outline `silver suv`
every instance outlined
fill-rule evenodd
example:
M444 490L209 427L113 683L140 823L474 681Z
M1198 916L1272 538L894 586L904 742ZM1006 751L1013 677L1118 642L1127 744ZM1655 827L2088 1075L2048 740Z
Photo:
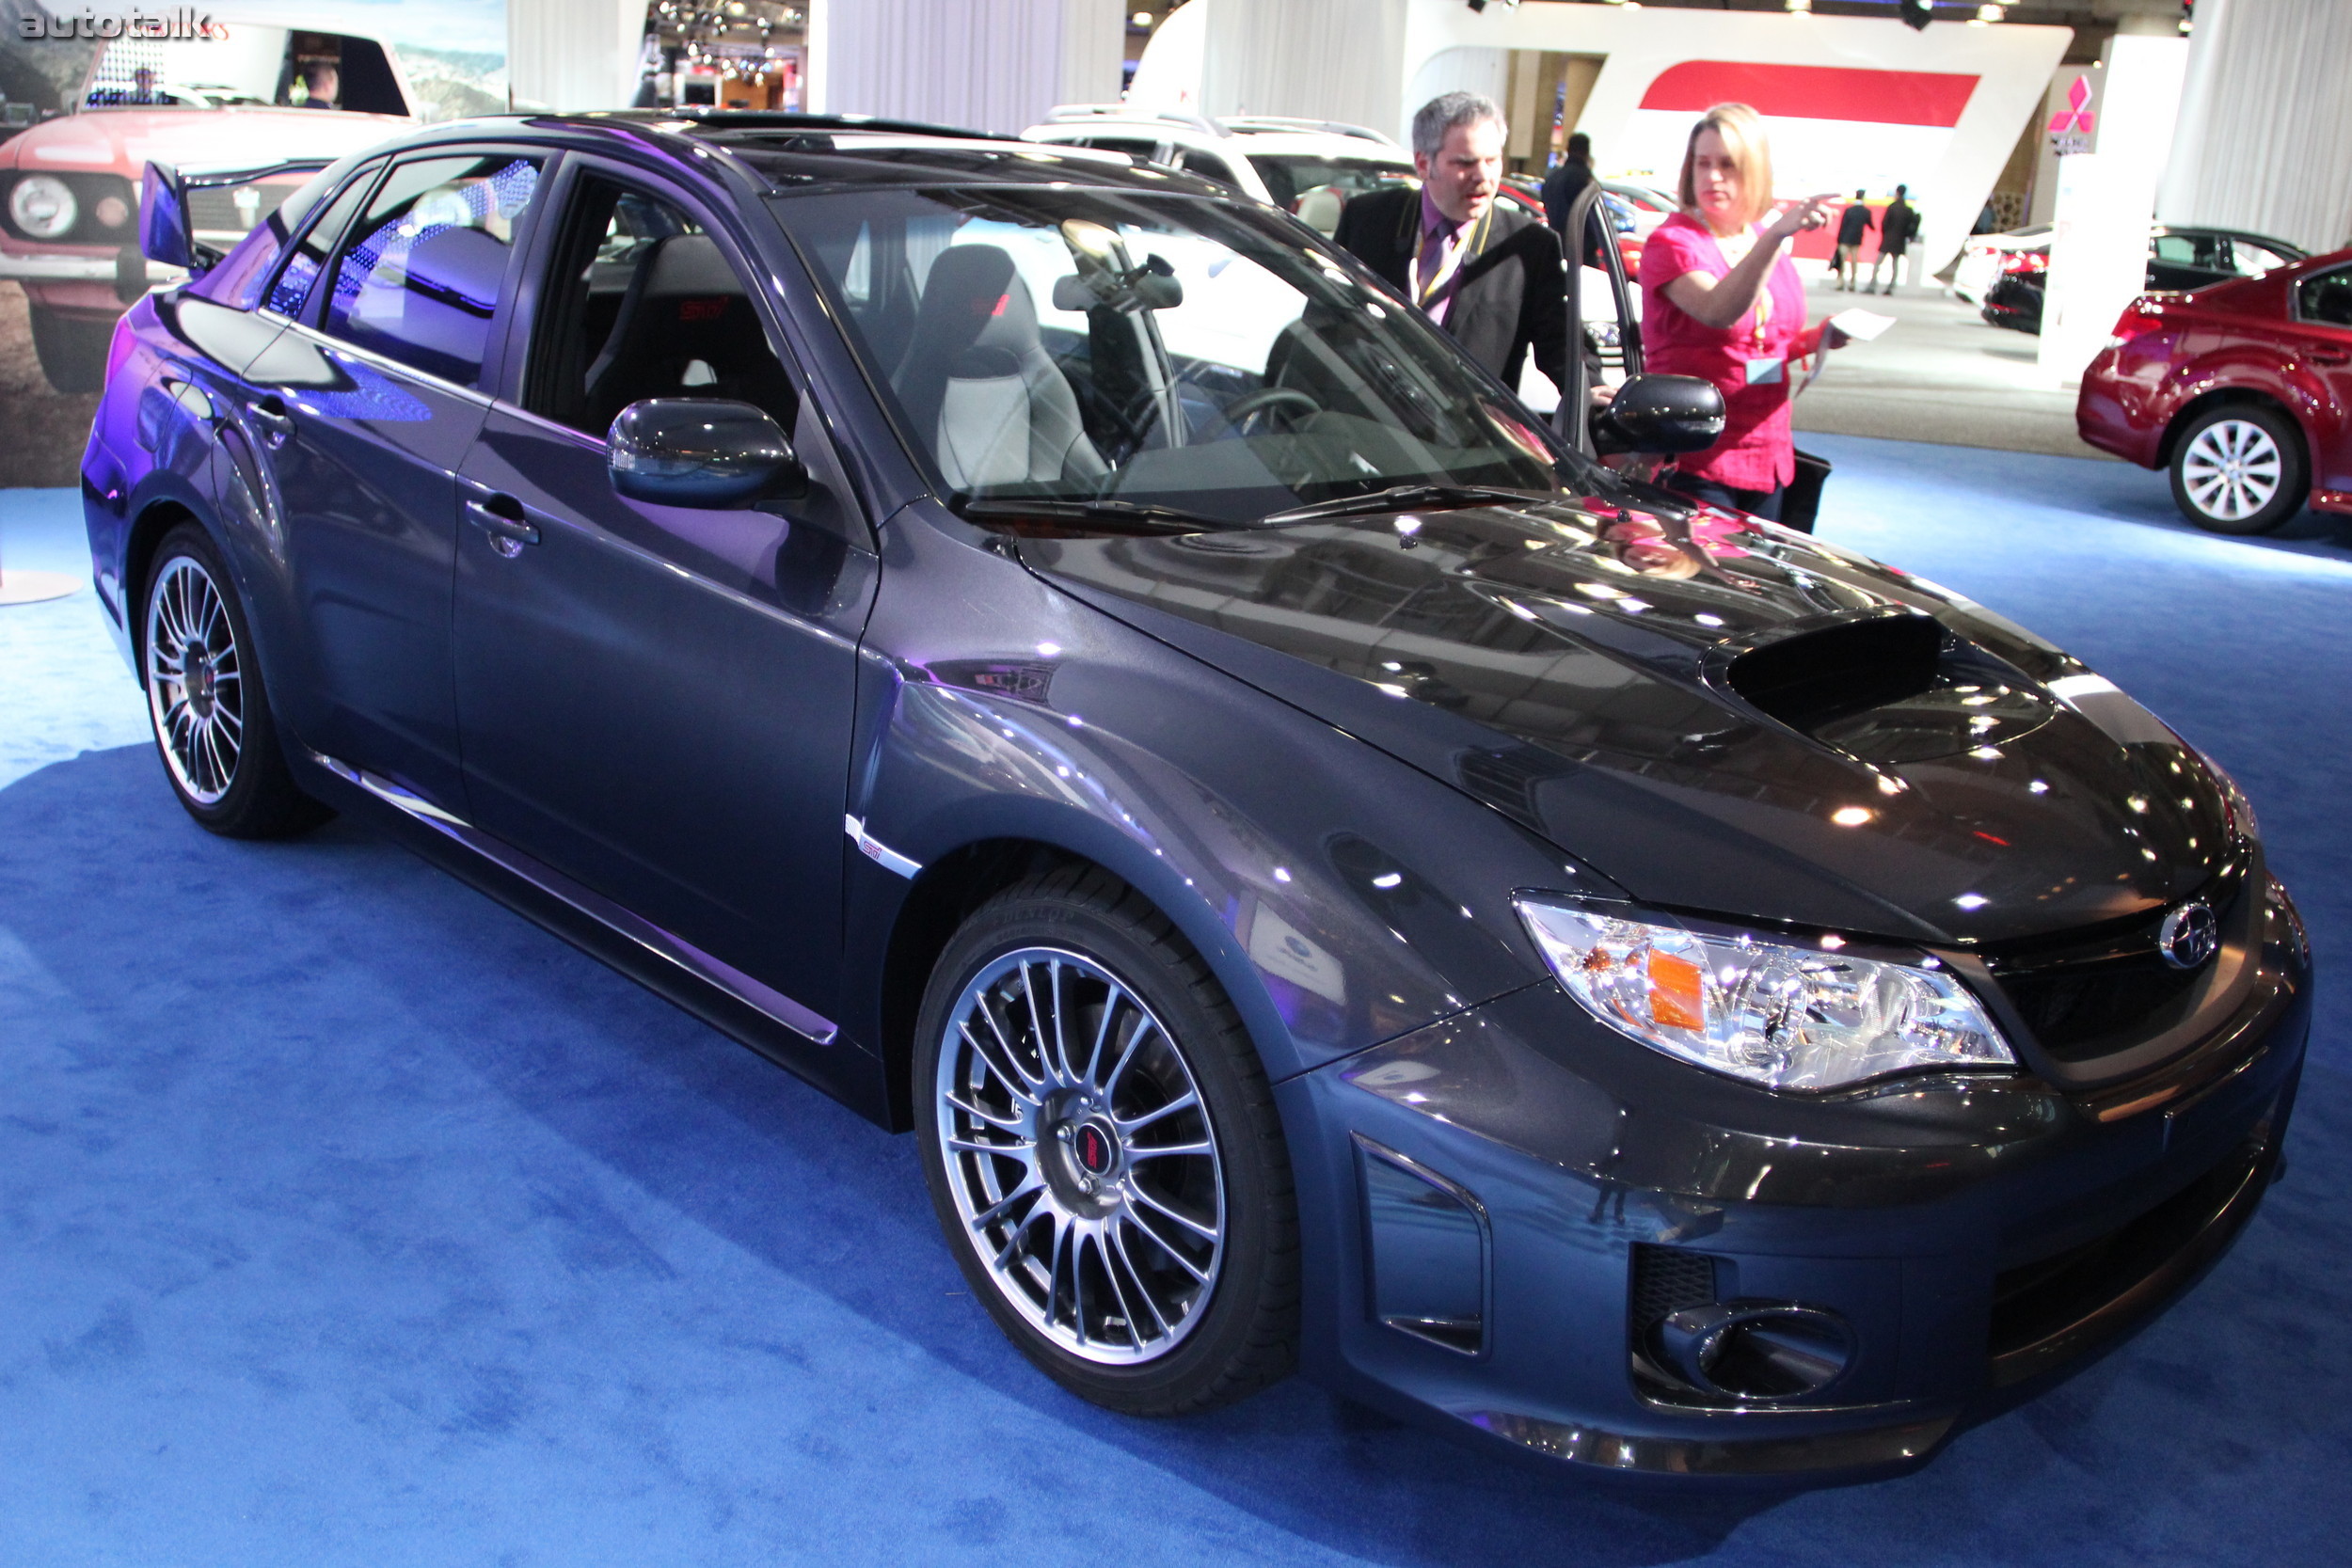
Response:
M1293 212L1327 236L1333 232L1347 196L1415 176L1410 155L1391 139L1367 127L1311 119L1256 116L1214 119L1180 113L1147 114L1121 104L1071 104L1053 109L1046 121L1023 132L1024 139L1120 152L1220 182L1249 197Z

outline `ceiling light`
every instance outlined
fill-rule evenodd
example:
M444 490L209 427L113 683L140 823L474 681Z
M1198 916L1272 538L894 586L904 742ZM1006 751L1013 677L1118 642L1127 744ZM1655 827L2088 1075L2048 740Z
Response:
M1143 10L1137 10L1131 15L1130 24L1134 28L1148 29L1152 24L1152 16L1151 12Z
M1784 0L1787 11L1799 14L1809 13L1812 8L1812 0Z

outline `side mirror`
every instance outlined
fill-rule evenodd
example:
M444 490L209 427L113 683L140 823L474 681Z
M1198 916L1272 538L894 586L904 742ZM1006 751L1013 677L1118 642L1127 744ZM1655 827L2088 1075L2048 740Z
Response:
M807 493L808 474L777 422L761 409L742 402L710 399L647 399L628 405L613 421L609 434L609 472L613 490L625 498L671 506L708 509L740 509L765 499L791 499Z
M1631 377L1619 387L1612 402L1594 418L1594 434L1602 451L1661 454L1700 451L1713 445L1723 435L1726 412L1720 390L1701 378L1667 374L1644 374Z
M184 186L175 166L150 161L145 166L140 185L139 248L148 260L185 270L199 277L205 268L195 244Z

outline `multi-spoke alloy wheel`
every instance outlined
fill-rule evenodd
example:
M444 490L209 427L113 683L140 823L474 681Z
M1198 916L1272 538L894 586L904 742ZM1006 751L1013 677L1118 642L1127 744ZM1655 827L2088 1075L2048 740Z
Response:
M151 721L167 765L183 795L201 807L217 804L234 784L245 743L243 661L222 594L205 565L187 554L167 562L151 591L145 638L147 683Z
M951 1014L952 1037L939 1053L937 1137L959 1206L1006 1301L1065 1352L1097 1363L1132 1363L1162 1355L1191 1331L1217 1280L1226 1227L1217 1142L1191 1072L1154 1013L1103 966L1076 953L1030 946L996 958L965 987Z
M2225 420L2205 427L2188 446L2184 461L2185 477L2191 495L2202 511L2221 520L2238 521L2263 509L2278 495L2282 460L2276 442L2256 425L2243 420Z
M233 837L276 837L304 831L332 815L297 787L279 749L247 622L214 546L199 526L184 523L162 540L145 587L138 650L154 736L175 793L191 816L212 832Z
M970 911L936 958L915 1024L914 1111L934 1209L965 1278L1004 1333L1040 1368L1079 1396L1129 1414L1172 1415L1227 1403L1285 1375L1296 1361L1300 1235L1286 1142L1263 1062L1217 977L1164 912L1101 867L1062 863L1002 890Z
M2171 465L2175 499L2190 520L2210 531L2236 534L2259 533L2278 526L2303 505L2305 483L2300 444L2282 416L2258 405L2227 404L2209 411L2180 438Z

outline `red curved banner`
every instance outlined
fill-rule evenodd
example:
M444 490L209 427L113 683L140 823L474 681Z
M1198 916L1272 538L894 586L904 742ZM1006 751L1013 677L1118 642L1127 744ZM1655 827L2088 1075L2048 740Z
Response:
M1698 112L1722 102L1743 102L1766 117L1843 120L1946 128L1955 127L1979 78L1974 74L1751 63L1691 59L1668 68L1652 82L1638 106L1643 109Z

